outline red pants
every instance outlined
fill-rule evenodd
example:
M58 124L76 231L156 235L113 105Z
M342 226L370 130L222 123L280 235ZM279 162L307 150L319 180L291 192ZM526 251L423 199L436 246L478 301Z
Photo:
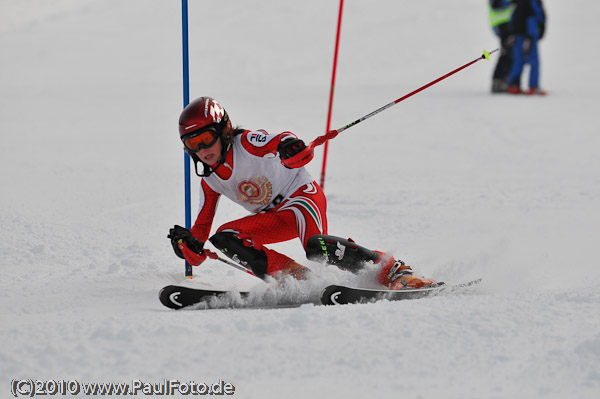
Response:
M263 247L263 244L268 244L286 241L299 237L305 249L307 241L311 236L318 234L327 234L326 197L317 183L313 182L300 188L275 208L226 223L216 231L233 230L239 233L238 238L249 240L251 245L266 252L268 260L267 274L273 274L287 266L293 259L276 251Z

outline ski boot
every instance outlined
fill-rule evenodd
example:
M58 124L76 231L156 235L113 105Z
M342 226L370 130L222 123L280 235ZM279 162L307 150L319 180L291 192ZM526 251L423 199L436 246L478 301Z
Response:
M507 92L509 87L507 82L503 79L493 79L491 91L493 93L505 93Z
M547 92L543 90L538 87L531 87L527 92L526 90L525 94L530 95L537 95L546 96L547 94Z
M378 278L379 283L390 289L397 290L405 287L418 288L436 284L434 280L417 277L413 275L412 269L401 261L397 261L388 254L378 251L368 249L357 244L351 239L344 239L339 237L328 235L314 235L308 239L306 249L306 255L309 260L327 263L356 274L363 270L365 263L372 262L376 265L381 265L382 269L379 273Z
M306 280L310 277L311 273L310 269L300 264L293 260L292 259L285 267L279 271L279 276L291 276L297 280Z
M378 263L382 263L383 266L378 276L378 280L380 284L392 290L397 290L405 288L422 288L436 284L435 280L415 276L411 267L407 265L402 261L396 260L392 257L386 259L387 255L385 254L381 254L381 258Z
M522 94L525 92L517 85L510 85L507 92L510 94Z

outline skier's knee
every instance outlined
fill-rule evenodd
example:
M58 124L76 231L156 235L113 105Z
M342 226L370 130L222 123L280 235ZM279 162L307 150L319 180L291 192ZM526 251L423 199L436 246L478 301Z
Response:
M210 237L209 241L226 256L243 265L250 268L255 275L260 278L264 278L266 273L268 264L266 252L262 249L257 249L253 247L251 241L239 238L237 232L229 230L225 230L217 233Z
M320 262L325 262L329 264L335 265L344 270L356 273L363 268L365 262L372 261L376 261L379 257L378 253L357 244L351 240L329 235L314 235L307 240L306 251L306 255L309 260Z

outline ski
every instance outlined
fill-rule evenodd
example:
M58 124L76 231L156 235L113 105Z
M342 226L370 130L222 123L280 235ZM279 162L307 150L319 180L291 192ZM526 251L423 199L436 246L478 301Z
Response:
M406 288L399 290L377 289L370 289L333 285L328 286L322 291L320 300L323 305L335 305L373 302L383 300L395 301L421 298L442 293L454 293L465 292L468 287L474 286L480 283L482 279L478 279L469 282L450 286L441 282L434 285L422 288Z
M195 289L181 286L169 285L161 289L159 293L159 298L162 304L167 307L173 309L180 309L189 306L198 304L202 302L207 302L213 299L226 301L233 298L234 293L230 291ZM248 296L250 292L240 292L239 295L243 298Z
M267 309L290 308L299 307L310 302L305 299L280 297L274 292L270 294L257 292L252 297L250 292L244 291L200 289L174 285L169 285L162 288L159 293L159 298L162 304L168 308L177 310L189 307L195 310L220 309Z
M297 307L310 302L300 298L287 299L281 298L250 298L250 292L244 291L240 292L234 291L206 289L198 289L175 285L167 285L159 291L159 298L162 304L171 309L180 309L188 307L195 309L216 309L233 308L256 309L268 309ZM383 300L393 301L422 298L428 296L452 293L468 293L469 287L473 287L481 282L481 278L469 282L450 286L443 283L437 283L431 286L422 288L406 288L399 290L371 289L334 285L327 286L320 295L320 303L324 305L334 305L373 302Z

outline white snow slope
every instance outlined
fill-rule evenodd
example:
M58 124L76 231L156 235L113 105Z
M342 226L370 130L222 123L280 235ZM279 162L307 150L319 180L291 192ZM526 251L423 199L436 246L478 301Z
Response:
M600 86L593 42L598 36L599 2L547 0L548 28L540 47L545 98L494 96L489 91L494 63L482 61L341 134L331 142L326 184L330 233L352 238L365 246L394 253L424 275L451 283L482 277L484 281L476 295L442 296L413 301L327 307L308 304L292 309L234 309L171 311L160 304L156 296L162 286L183 281L183 263L174 255L165 234L173 224L184 224L183 157L176 126L182 103L180 2L151 0L60 1L2 0L0 7L0 277L0 393L9 398L12 379L158 383L166 379L212 383L221 379L235 386L234 398L600 398L600 271L597 248L600 236L600 137L597 126ZM224 104L235 124L276 133L289 129L308 141L324 133L339 2L258 0L212 2L190 1L191 96L211 95ZM498 46L488 26L486 1L443 2L385 0L345 3L332 127L341 127ZM345 273L306 261L298 240L274 246L318 271L323 279L289 286L314 298L323 282L352 281ZM193 284L253 286L252 278L219 262L207 263L195 269ZM213 227L246 214L244 210L223 199ZM307 169L319 178L322 149ZM193 178L194 204L199 179Z

